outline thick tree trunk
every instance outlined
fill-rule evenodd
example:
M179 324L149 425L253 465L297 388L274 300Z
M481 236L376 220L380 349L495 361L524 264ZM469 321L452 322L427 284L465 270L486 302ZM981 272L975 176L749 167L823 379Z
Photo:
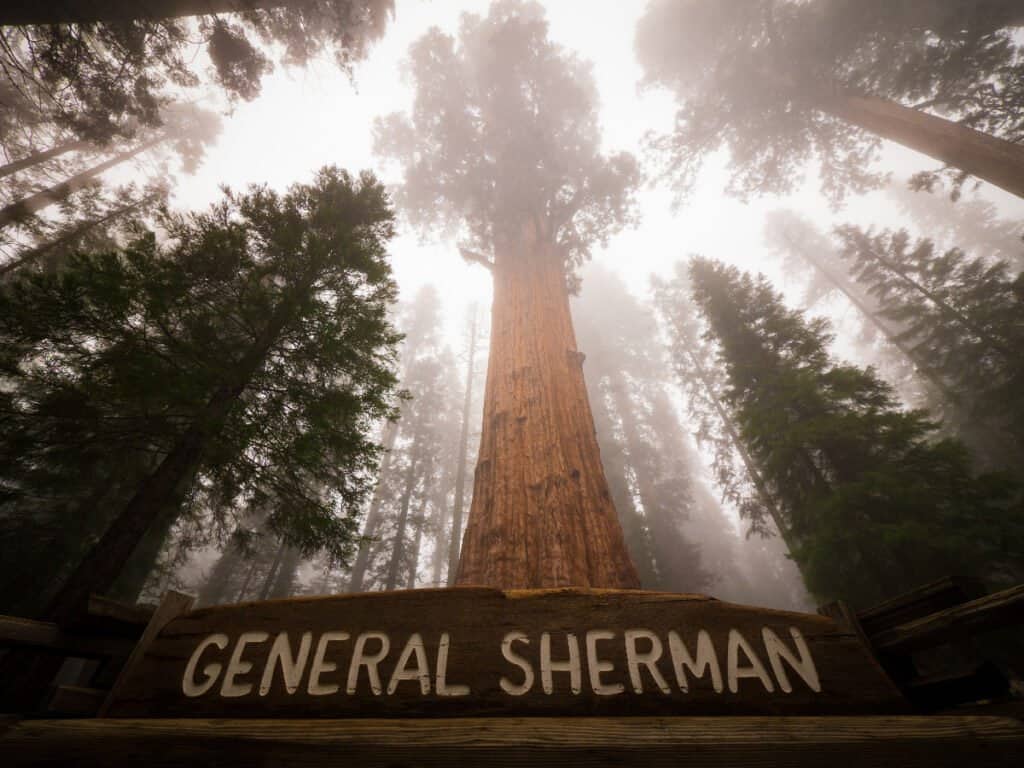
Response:
M85 141L71 141L41 152L37 152L18 160L0 166L0 178L4 178L25 169L42 163L70 152L86 149L91 145Z
M519 242L496 248L491 340L480 451L469 518L456 584L511 588L538 588L570 585L613 588L639 588L639 578L629 556L604 474L582 372L582 356L576 349L562 259L554 246L527 229Z
M61 183L35 193L0 209L0 230L57 203L61 202L77 191L83 189L93 178L164 141L164 136L143 143L132 149L115 155L109 159L80 173Z
M392 453L399 431L399 422L387 422L383 441L384 452L378 473L378 477L365 522L359 547L352 568L347 592L362 592L365 575L373 542L372 539L376 534L381 521L381 507L383 499L384 483L390 470Z
M1024 146L986 134L955 122L881 98L866 96L839 96L826 105L825 110L870 132L941 161L1001 188L1019 197L1024 197Z
M448 558L448 586L454 585L458 569L462 532L463 512L469 429L469 421L471 413L477 331L477 320L475 304L472 313L465 389L462 413L462 419L457 456L457 464L455 486L455 495L452 514L452 526Z

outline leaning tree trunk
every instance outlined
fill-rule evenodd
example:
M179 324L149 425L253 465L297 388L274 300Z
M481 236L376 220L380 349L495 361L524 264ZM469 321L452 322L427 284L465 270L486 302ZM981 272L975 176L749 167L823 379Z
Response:
M879 136L941 161L1001 188L1019 197L1024 197L1024 145L1011 142L976 130L952 121L884 99L870 96L838 96L824 107L826 111Z
M484 404L484 418L470 514L456 584L514 588L538 588L570 585L613 588L639 588L639 578L631 562L603 470L582 371L582 355L576 350L561 252L528 227L518 242L499 245L493 269L494 289L490 354Z
M165 137L160 136L143 143L132 149L117 154L105 161L75 175L61 183L23 198L0 209L0 230L42 210L63 201L76 192L86 187L93 178L164 141Z
M4 178L25 169L42 163L70 152L86 149L90 144L82 139L65 143L44 151L33 153L25 157L0 166L0 178Z
M470 414L471 414L477 329L476 305L474 305L471 323L465 389L458 449L454 499L452 515L452 526L448 557L448 586L454 585L458 568L462 535L463 512Z

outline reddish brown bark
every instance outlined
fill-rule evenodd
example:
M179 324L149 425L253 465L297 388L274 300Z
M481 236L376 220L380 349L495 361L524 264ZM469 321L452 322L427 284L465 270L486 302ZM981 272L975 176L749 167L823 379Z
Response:
M827 111L872 133L932 157L1001 188L1019 197L1024 197L1024 146L976 130L953 121L884 99L866 96L840 96L826 107Z
M562 259L556 248L529 226L518 243L498 247L493 269L494 289L490 354L485 394L483 427L472 501L456 584L513 588L576 586L639 588L639 578L629 556L605 478L582 372L582 355L576 349Z

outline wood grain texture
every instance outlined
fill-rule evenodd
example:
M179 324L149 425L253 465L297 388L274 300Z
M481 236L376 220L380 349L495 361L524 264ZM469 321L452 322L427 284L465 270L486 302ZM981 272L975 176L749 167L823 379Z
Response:
M150 618L138 642L122 668L108 696L97 712L97 716L102 717L106 715L112 702L117 699L122 688L133 676L137 668L142 665L153 643L167 624L190 609L194 601L192 596L168 590L163 596L160 603Z
M449 768L453 765L514 767L571 766L665 766L753 768L876 766L915 768L969 765L990 768L1018 765L1024 746L1024 724L1012 718L977 716L933 716L929 717L537 718L422 720L78 720L17 722L0 736L0 751L9 767L46 765L113 766L145 764L149 768L168 766L358 766L362 768Z
M199 609L171 621L149 647L147 654L113 695L109 714L113 717L253 717L595 715L875 714L906 711L904 699L856 637L826 617L732 605L703 596L633 591L568 589L503 591L484 588L455 588L279 600ZM372 692L367 669L359 670L353 691L346 690L358 635L369 632L386 633L391 647L378 666L382 686L386 689L405 646L415 633L422 639L429 680L426 694L417 679L404 679L392 691ZM793 648L792 627L804 637L821 683L817 692L789 667L790 691L776 681L762 638L766 627ZM695 657L701 630L708 634L721 675L717 691L712 674L687 674L688 690L680 689L670 653L669 632L675 633ZM626 629L647 629L662 641L662 656L654 663L668 685L663 693L648 668L639 668L640 692L633 684L624 636ZM736 691L726 686L730 630L743 634L774 684L770 692L759 679L736 679ZM279 664L274 666L266 691L259 692L276 637L286 631L296 659L301 635L308 633L306 662L289 690ZM572 692L570 672L552 672L552 691L543 690L539 648L543 632L549 633L552 660L567 660L571 633L578 641L581 669L578 691ZM600 696L594 689L588 665L587 631L604 629L613 636L602 640L594 656L609 666L599 677L605 685L621 685L621 694ZM515 651L533 667L533 685L523 695L510 695L500 682L525 683L526 674L502 654L503 638L516 631L529 640L515 644ZM236 696L224 696L224 686L236 641L244 633L262 633L263 640L246 645L238 658L252 666L233 679L251 690ZM323 634L341 632L322 656L331 666L316 679L335 691L319 696L310 690L311 669ZM216 682L196 696L186 696L183 687L187 666L197 648L215 633L221 635L221 646L208 645L196 656L189 679L204 683L208 666ZM437 683L441 636L448 633L447 684L469 686L466 696L443 696ZM649 650L642 640L636 649Z
M878 653L901 653L959 639L966 639L970 634L1024 622L1024 584L1014 587L905 623L879 633L871 639Z
M577 348L569 305L563 254L535 224L525 222L520 237L496 243L490 343L479 454L474 476L474 487L456 582L460 586L535 588L567 586L638 588L640 579L630 558L605 476L583 375L583 355Z

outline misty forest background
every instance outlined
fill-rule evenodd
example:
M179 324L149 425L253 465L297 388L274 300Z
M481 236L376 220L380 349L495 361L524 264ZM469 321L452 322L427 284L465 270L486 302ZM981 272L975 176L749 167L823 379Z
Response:
M0 613L60 618L93 591L134 603L172 588L193 592L204 605L300 595L452 585L472 500L488 367L490 295L450 280L403 286L388 251L408 233L423 239L421 260L456 252L479 274L509 269L525 221L560 253L604 474L643 588L707 594L741 603L802 610L836 597L864 607L948 574L992 590L1024 579L1024 5L1010 0L734 0L658 0L637 4L637 27L618 30L633 44L644 87L671 104L672 123L645 129L641 152L612 151L602 137L599 80L591 66L551 37L544 5L503 0L420 35L403 55L412 103L373 122L374 172L326 166L279 184L225 190L213 206L190 206L179 194L223 146L219 139L274 71L338 67L356 93L380 89L360 68L404 13L387 0L252 3L244 14L211 0L209 15L190 16L188 4L157 0L144 19L114 0L49 18L46 4L13 3L0 21ZM665 264L656 274L616 236L645 230L646 195L672 199L679 222L702 189L754 212L745 247L731 246L732 207L704 220L704 248L693 248L684 225L643 245ZM570 2L583 25L592 11Z

